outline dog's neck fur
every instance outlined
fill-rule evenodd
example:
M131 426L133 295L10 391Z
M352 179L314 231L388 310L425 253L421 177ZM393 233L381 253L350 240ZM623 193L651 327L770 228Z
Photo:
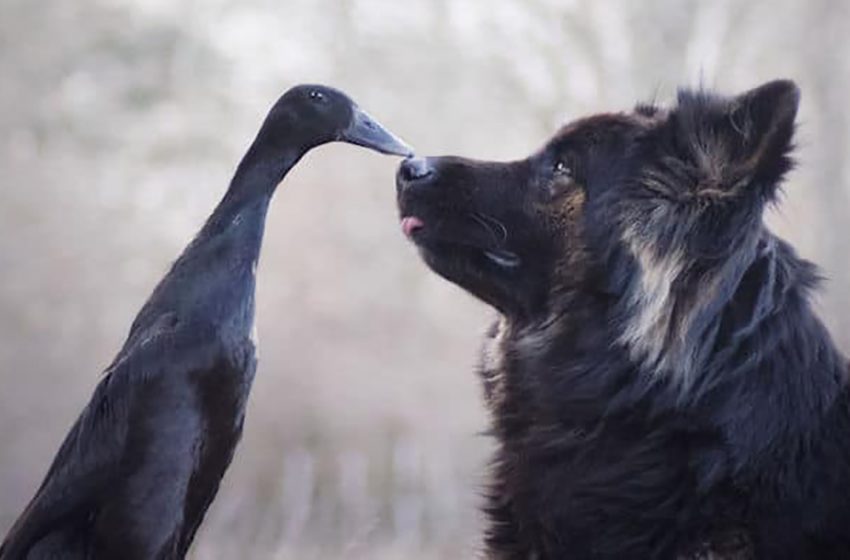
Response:
M757 259L777 260L775 237L765 230L759 235L748 236L727 258L699 267L690 262L681 249L659 254L652 244L626 232L624 242L636 266L635 279L615 308L613 322L622 326L616 340L627 348L631 358L660 381L673 384L682 392L688 391L711 356L723 308L732 301L743 276ZM770 291L777 280L773 273L763 291Z
M491 500L486 510L490 519L488 558L548 558L549 529L557 531L560 521L536 516L534 502L524 502L540 488L536 468L548 464L531 461L529 457L558 459L567 473L574 461L593 472L593 454L609 448L611 433L648 433L646 444L653 454L652 440L660 434L675 434L681 415L692 418L685 423L699 437L719 437L726 454L720 463L687 473L704 492L720 492L732 477L743 482L766 471L763 464L774 464L774 449L795 449L804 442L823 437L822 426L845 393L846 362L829 339L807 300L817 278L813 266L797 257L789 246L765 231L742 272L721 267L715 273L727 272L727 280L712 280L720 297L710 298L708 290L698 291L694 306L681 311L675 305L679 291L671 291L670 325L683 325L682 315L690 321L683 342L697 345L688 391L682 393L679 385L651 377L649 364L632 356L632 349L621 340L624 325L616 323L604 310L616 308L618 301L606 303L602 298L577 297L573 313L552 313L534 323L519 323L503 316L494 324L485 343L481 368L486 403L494 419L493 432L501 448L492 469ZM742 528L731 518L719 521L718 532L701 536L711 549ZM787 418L808 420L776 422L777 402ZM672 468L691 468L671 453ZM777 345L766 349L762 342L767 331ZM798 375L788 376L784 367L789 362ZM675 359L675 345L661 355ZM778 475L777 481L794 475L792 471ZM596 468L616 469L606 462ZM699 410L699 424L691 416ZM744 533L742 547L749 547Z

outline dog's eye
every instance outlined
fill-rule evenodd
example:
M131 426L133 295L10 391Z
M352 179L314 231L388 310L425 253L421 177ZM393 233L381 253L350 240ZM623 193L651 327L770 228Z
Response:
M575 180L573 168L564 161L559 159L552 167L552 176L548 182L548 194L550 198L555 198L575 187Z
M317 90L313 90L309 91L308 95L310 99L317 102L321 102L325 100L325 97L323 93Z
M556 176L560 177L573 178L573 173L572 168L562 161L558 161L554 166L553 171Z

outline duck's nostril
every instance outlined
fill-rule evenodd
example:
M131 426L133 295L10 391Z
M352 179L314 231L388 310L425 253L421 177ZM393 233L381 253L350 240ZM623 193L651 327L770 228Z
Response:
M420 181L432 175L433 174L433 170L427 158L420 158L415 157L404 160L401 166L401 175L404 180L409 182L416 181Z

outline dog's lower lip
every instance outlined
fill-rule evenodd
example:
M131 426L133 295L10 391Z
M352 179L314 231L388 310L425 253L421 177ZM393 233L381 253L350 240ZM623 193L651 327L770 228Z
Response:
M406 237L411 238L414 234L416 232L424 227L424 222L419 218L415 216L406 216L401 219L401 224L402 230Z

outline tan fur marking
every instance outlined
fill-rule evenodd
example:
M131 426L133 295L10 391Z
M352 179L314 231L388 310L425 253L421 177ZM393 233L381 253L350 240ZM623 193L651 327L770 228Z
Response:
M671 292L671 286L682 270L682 256L678 251L668 255L658 255L648 243L640 238L634 228L627 228L624 237L624 241L638 262L640 270L640 287L634 296L635 316L622 335L622 341L630 348L633 358L656 365L662 358L666 341L666 335L669 331L674 303Z
M638 262L640 269L640 288L633 297L632 302L636 309L634 318L627 326L620 339L630 350L632 358L649 366L655 373L673 376L678 384L685 388L692 382L696 362L695 347L689 346L688 336L698 314L713 301L723 276L721 272L717 272L703 279L694 299L688 302L688 309L679 309L678 317L672 317L676 302L671 290L673 283L683 271L684 255L679 251L666 255L658 255L650 244L640 239L633 228L628 228L624 240Z
M571 191L563 198L562 209L569 215L575 215L583 206L586 199L586 195L584 190L578 188Z
M560 199L556 209L557 213L554 218L561 229L561 235L570 245L562 252L555 265L555 278L561 280L553 285L553 293L557 292L574 283L581 277L584 269L583 263L586 259L585 248L582 241L580 216L586 199L586 194L583 188L573 188ZM552 300L557 301L558 297L553 295Z
M493 412L504 400L505 396L504 379L505 371L504 342L506 338L508 329L505 319L500 317L494 327L494 333L486 338L482 346L481 355L480 369L485 385L485 397L488 408Z

